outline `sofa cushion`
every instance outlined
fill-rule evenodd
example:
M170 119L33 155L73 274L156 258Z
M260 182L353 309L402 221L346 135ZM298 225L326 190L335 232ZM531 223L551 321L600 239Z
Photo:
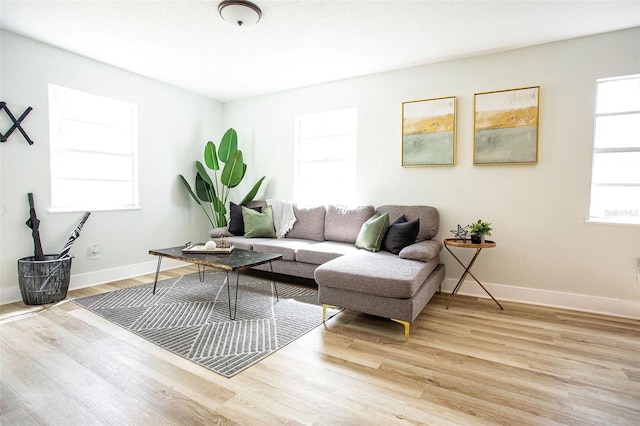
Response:
M348 207L340 205L329 205L326 210L324 236L326 240L354 244L362 226L375 212L374 206L368 206Z
M381 214L387 212L389 213L390 221L393 222L399 217L404 214L408 222L420 218L420 229L416 241L428 240L436 237L439 229L439 213L436 208L429 206L414 206L392 205L385 205L377 208L376 211Z
M275 238L276 236L273 220L271 205L269 206L261 213L249 208L242 206L242 213L245 231L244 236L247 238L254 238L258 237L269 238Z
M439 258L434 259L429 262L423 262L404 259L387 252L381 252L375 253L361 250L357 253L346 255L332 260L319 266L314 273L315 279L319 286L333 287L355 292L393 298L408 298L413 297L431 273L438 265Z
M399 252L399 257L405 259L417 260L425 262L429 261L435 258L438 258L443 246L441 242L436 240L428 240L416 243L406 247Z
M381 215L376 213L363 224L357 237L355 244L356 247L374 252L379 251L388 228L389 228L389 216L387 212Z
M230 201L230 219L228 227L228 232L234 235L244 235L244 222L242 214L242 205L238 205ZM254 207L251 207L254 211L261 212L262 208L258 206Z
M300 262L308 263L318 265L325 263L331 260L349 253L357 253L358 249L352 244L335 242L333 241L326 241L322 242L318 242L306 247L297 249L296 260Z
M293 208L296 221L292 229L286 234L286 238L306 239L316 241L324 241L324 227L326 210L325 206L305 207L294 204Z
M299 249L308 247L313 245L316 243L308 240L290 239L285 238L283 239L260 238L253 243L252 251L266 253L274 253L282 255L282 260L295 261L296 259L296 254Z
M404 214L394 222L389 228L382 243L382 249L395 254L399 254L402 249L414 243L418 235L420 224L419 218L412 221L407 221Z
M246 250L252 250L255 242L259 240L258 238L249 239L242 236L233 236L226 238L232 247L233 246L236 248Z

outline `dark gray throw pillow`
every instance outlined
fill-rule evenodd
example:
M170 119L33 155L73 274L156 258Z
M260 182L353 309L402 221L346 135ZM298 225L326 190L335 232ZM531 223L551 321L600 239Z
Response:
M412 221L407 221L406 217L402 214L389 228L382 244L382 249L397 255L404 248L414 243L419 232L420 227L419 218Z
M243 206L230 202L230 220L228 230L231 234L236 235L243 236L245 232L242 211ZM260 213L262 212L262 207L252 207L253 210Z

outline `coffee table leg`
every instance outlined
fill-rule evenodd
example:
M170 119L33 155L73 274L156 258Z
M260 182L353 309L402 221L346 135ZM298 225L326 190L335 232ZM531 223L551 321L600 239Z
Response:
M278 294L277 289L274 272L273 271L272 262L270 261L269 263L270 265L272 281L273 283L274 289L276 296L276 300L279 301L279 297Z
M206 266L198 264L198 271L200 282L204 282L205 276L205 270Z
M231 292L230 288L231 284L229 278L229 273L227 270L226 274L226 278L228 293L229 314L230 320L235 320L237 312L237 305L238 301L237 301L239 282L239 271L236 271L236 279L235 298L235 302L233 311L232 315L231 300Z
M226 272L226 276L225 283L227 284L228 298L229 312L229 316L231 320L235 320L237 315L238 294L240 270L239 269L236 273L235 299L235 303L233 307L233 311L232 313L231 294L231 284L229 278L229 271ZM273 270L272 262L269 262L274 290L276 295L276 300L279 301L279 296L277 290L276 282L275 277Z
M152 294L155 294L157 282L161 264L162 258L162 256L158 256L158 261L157 266L154 283L153 290Z

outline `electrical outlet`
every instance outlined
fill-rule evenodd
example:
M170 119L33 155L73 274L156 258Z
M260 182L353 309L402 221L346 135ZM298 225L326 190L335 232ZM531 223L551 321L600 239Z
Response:
M100 249L98 245L96 244L89 246L90 259L96 259L100 258Z

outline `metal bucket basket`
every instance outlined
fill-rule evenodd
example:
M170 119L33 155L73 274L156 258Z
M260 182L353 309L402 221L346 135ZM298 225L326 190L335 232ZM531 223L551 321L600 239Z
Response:
M25 258L18 260L18 265L19 285L23 301L27 305L38 305L54 303L65 299L70 281L70 276L72 257L68 255L59 260L57 255L45 255L45 260L41 261L36 261L34 256Z

